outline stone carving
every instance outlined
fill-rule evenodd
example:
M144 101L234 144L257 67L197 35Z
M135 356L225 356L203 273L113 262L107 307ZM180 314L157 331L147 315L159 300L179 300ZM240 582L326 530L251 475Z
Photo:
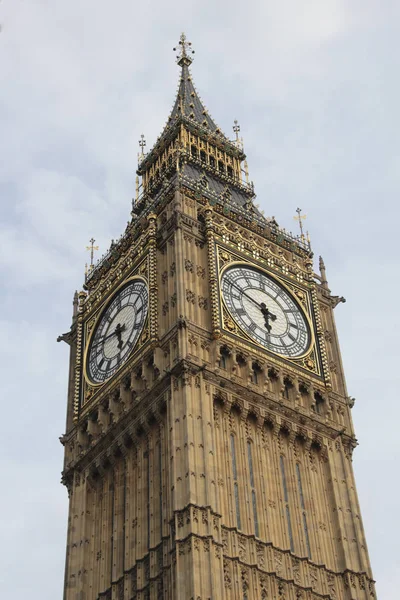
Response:
M222 529L221 539L222 539L223 551L225 554L228 550L228 532L224 529Z
M232 584L230 568L229 562L226 560L223 561L224 577L224 584L226 588L230 589L232 588Z
M317 571L314 567L310 567L309 573L310 577L310 582L311 586L313 589L317 587L318 583L318 576Z
M262 600L266 600L268 597L268 593L267 576L263 574L261 574L259 580L260 584L261 598Z
M193 262L191 260L187 259L185 259L185 270L193 273Z
M262 545L263 544L257 543L256 547L257 561L258 564L261 569L264 569L265 567L265 561L264 546Z
M242 561L246 561L247 555L247 540L244 536L240 535L238 535L237 539L238 541L239 557Z
M297 584L300 584L301 582L300 567L300 561L297 559L292 559L292 569L294 582Z
M274 553L274 567L276 572L279 577L283 574L283 565L282 556L281 552L275 550Z
M203 310L207 310L208 308L208 300L206 297L200 296L199 295L198 301L199 307L205 309Z
M197 265L197 276L198 276L203 279L205 278L206 272L205 268L204 268L199 265Z
M195 300L196 296L195 293L190 290L187 289L186 292L186 300L190 303L195 304Z
M248 590L249 584L249 575L248 570L246 567L242 567L241 572L241 576L242 588L243 592L246 592Z
M332 600L335 600L337 596L336 593L335 582L335 578L333 574L332 573L328 573L327 576L327 580L328 590Z

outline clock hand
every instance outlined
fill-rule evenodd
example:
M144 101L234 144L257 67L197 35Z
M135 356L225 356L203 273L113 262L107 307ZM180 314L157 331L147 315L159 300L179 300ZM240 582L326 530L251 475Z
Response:
M104 337L99 339L96 343L92 345L92 349L93 348L103 343L107 340L115 335L119 338L121 334L121 332L125 330L125 325L122 325L118 324L115 330L110 334Z
M261 310L261 305L238 286L235 283L231 282L230 282L233 288L234 286L240 293L248 298L254 304Z
M124 330L125 326L122 326L118 323L115 330L115 334L117 335L118 343L117 345L119 350L121 351L123 345L122 336L122 331Z
M270 312L265 303L261 303L260 308L261 306L261 311L264 317L265 321L265 327L267 328L268 332L269 333L270 333L272 328L269 322L269 318L273 321L275 321L277 317L276 316L276 315Z

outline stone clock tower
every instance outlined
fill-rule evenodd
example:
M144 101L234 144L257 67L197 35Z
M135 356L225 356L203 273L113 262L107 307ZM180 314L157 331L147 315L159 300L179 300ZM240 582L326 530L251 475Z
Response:
M356 443L351 417L352 400L347 393L332 309L343 299L331 295L321 259L320 275L314 274L311 248L303 236L294 238L279 228L274 218L265 218L254 204L254 188L248 181L245 157L240 139L230 141L216 125L195 90L189 68L192 61L190 45L182 35L179 47L180 82L177 97L166 127L149 153L142 156L137 170L141 183L128 228L87 276L83 291L75 295L72 329L62 337L71 347L66 434L61 439L65 449L63 480L70 493L64 600L356 600L376 598L352 469L352 453Z

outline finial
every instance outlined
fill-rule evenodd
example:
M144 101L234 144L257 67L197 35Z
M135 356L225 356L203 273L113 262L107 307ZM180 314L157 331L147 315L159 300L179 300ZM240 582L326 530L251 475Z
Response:
M137 205L138 204L139 198L139 176L136 176L136 197L135 201Z
M138 143L141 149L140 156L140 158L143 158L144 156L144 149L146 145L146 142L144 134L141 134L141 138Z
M303 225L302 220L305 219L306 219L306 215L301 215L302 208L297 208L296 211L298 214L298 216L292 217L296 220L299 221L300 231L300 236L302 241L304 242L305 238L303 229Z
M239 138L240 126L237 120L235 119L234 121L233 130L235 134L236 138L234 141L235 145L242 150L243 150L243 138Z
M78 293L79 292L75 291L73 299L73 317L77 317L76 316L78 312Z
M248 164L246 159L245 159L244 163L244 167L246 182L248 186L249 184L249 177Z
M93 267L94 253L94 251L98 251L99 247L100 246L95 246L94 243L96 240L92 237L89 241L91 245L86 247L86 251L87 250L91 252L91 258L90 267Z
M326 276L326 271L324 262L322 256L320 256L319 259L319 268L321 276L321 286L328 289L328 282Z
M234 123L233 130L236 136L236 141L238 144L239 140L239 135L238 135L240 131L240 125L239 125L237 120L235 118Z
M186 65L188 66L192 63L193 59L189 54L195 54L194 50L190 47L192 46L191 42L187 41L185 33L182 33L180 37L179 44L180 48L176 47L173 48L174 52L179 51L177 58L177 65L182 66Z

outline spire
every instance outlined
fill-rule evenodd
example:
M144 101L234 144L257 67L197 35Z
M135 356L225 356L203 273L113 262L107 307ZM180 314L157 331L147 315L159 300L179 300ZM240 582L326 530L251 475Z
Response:
M179 52L177 56L177 63L181 68L181 75L176 99L171 113L168 119L167 125L170 126L181 117L185 117L190 120L208 129L210 132L222 135L220 129L209 115L207 110L203 104L194 86L189 68L193 60L191 54L194 54L191 42L188 41L184 33L182 33L179 42L179 46L174 48L174 51Z
M326 270L324 262L322 256L320 256L319 259L319 267L321 278L321 284L325 289L329 289L327 280L326 275Z

